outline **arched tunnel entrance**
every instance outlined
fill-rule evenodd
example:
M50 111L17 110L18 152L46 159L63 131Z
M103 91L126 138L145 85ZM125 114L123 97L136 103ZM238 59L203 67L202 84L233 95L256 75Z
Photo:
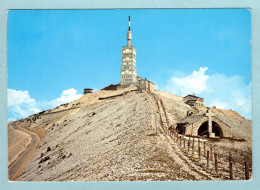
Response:
M223 132L220 126L216 122L212 121L212 133L215 133L215 136L218 137L223 137ZM208 136L208 121L204 121L206 122L203 122L201 126L199 127L198 132L198 136L206 136L204 135Z

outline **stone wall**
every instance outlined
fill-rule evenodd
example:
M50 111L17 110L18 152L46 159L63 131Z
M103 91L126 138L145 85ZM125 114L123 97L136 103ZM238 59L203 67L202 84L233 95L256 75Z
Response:
M155 91L154 90L154 84L153 83L149 81L148 86L148 90L151 92Z
M150 81L146 79L143 79L139 77L137 78L138 82L137 81L136 85L139 89L140 90L154 91L154 84Z
M138 78L138 81L134 83L130 84L122 85L117 85L116 88L118 90L125 88L126 88L132 85L132 86L136 86L138 89L139 90L143 90L151 92L155 91L154 90L154 84L150 81L149 81L146 79Z
M191 124L187 127L186 128L185 135L198 136L198 131L201 125L206 121L208 121L208 119L209 118L205 117L203 118L198 121ZM223 137L232 137L231 128L231 127L227 125L223 122L217 118L216 117L212 117L212 121L216 122L220 127L223 133Z

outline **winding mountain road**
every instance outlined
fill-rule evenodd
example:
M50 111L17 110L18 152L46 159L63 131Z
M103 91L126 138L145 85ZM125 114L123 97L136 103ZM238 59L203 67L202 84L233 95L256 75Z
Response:
M9 180L14 181L18 175L19 175L29 162L37 148L39 144L40 140L39 136L36 134L27 130L16 126L16 124L12 124L12 127L15 129L25 133L31 136L32 140L28 147L24 150L20 156L8 167L8 174Z

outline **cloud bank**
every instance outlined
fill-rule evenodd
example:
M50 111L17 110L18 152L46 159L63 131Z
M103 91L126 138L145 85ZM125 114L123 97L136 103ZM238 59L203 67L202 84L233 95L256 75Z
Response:
M190 74L179 77L172 76L168 82L168 83L164 89L162 89L170 92L176 95L183 96L194 93L199 96L204 97L204 102L206 106L215 106L222 109L231 109L236 111L246 118L251 119L252 109L251 88L251 84L246 84L241 76L237 75L231 76L226 76L223 74L219 74L207 75L206 73L208 69L207 67L200 67L198 71L194 71Z
M83 95L81 94L77 94L77 90L74 89L74 88L70 88L72 89L64 90L61 94L61 96L53 100L41 102L36 102L35 99L31 98L28 92L29 91L19 91L12 89L8 89L8 122L27 117L30 115L37 113L43 110L50 109L62 104L71 102L81 97Z

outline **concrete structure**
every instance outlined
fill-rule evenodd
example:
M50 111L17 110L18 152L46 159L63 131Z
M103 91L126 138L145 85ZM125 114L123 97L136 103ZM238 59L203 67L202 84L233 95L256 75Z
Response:
M185 103L191 106L199 107L204 106L204 99L196 96L194 95L190 95L190 94L186 96L183 98L184 103Z
M153 83L145 78L146 79L140 78L142 77L137 77L137 81L138 81L136 85L137 86L139 90L145 90L150 92L154 91L154 83Z
M84 90L84 94L92 93L93 89L89 88L85 88Z
M121 74L121 78L120 85L125 86L132 84L137 82L136 61L136 50L131 44L132 34L130 28L130 15L129 18L129 26L127 34L127 46L123 46L122 49L122 61Z
M198 136L219 137L232 137L231 131L231 127L224 122L212 113L210 112L212 111L207 111L207 113L200 115L191 114L191 112L187 113L187 116L179 121L176 126L176 128L179 132L179 133L190 136Z
M121 76L120 85L117 85L117 89L128 87L131 85L136 86L138 90L154 91L154 83L153 83L145 78L146 79L140 78L142 77L137 77L136 66L136 50L131 44L132 35L130 25L130 15L129 18L129 26L127 34L127 46L123 46L122 49L122 59Z

